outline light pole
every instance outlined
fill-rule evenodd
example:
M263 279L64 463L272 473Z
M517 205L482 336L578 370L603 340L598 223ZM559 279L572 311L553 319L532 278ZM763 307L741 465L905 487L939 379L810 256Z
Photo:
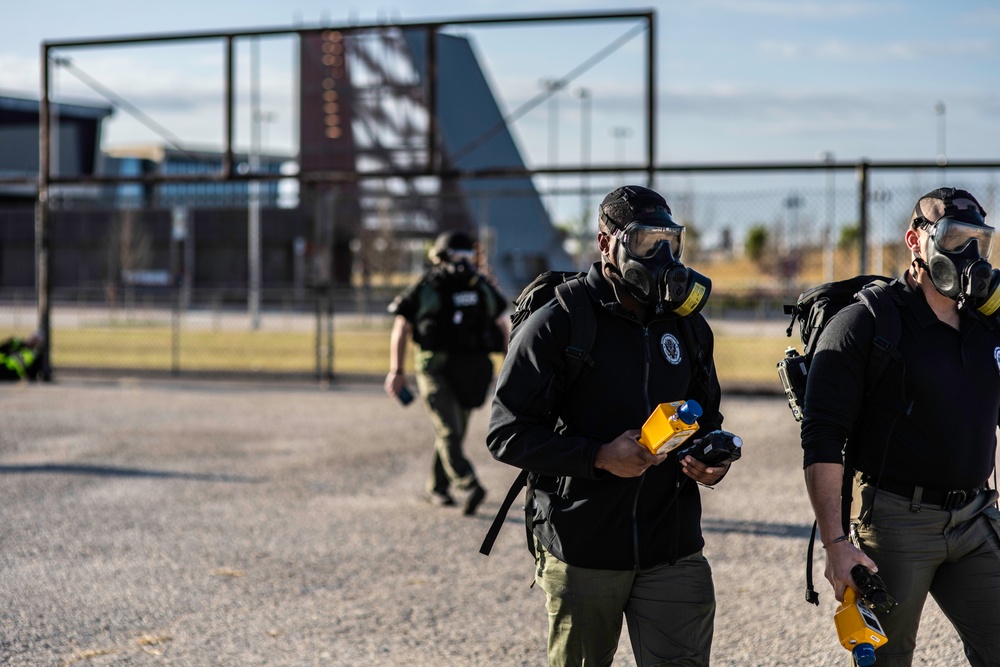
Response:
M248 309L250 328L256 330L260 328L261 276L260 218L259 183L255 180L249 180L248 185ZM250 43L250 79L251 134L250 139L249 171L252 177L259 169L260 159L260 135L259 110L260 104L259 81L259 38L253 37Z
M616 126L611 129L612 136L616 141L616 164L620 165L624 162L625 154L625 140L629 138L632 132L630 127ZM619 185L622 180L621 172L619 172Z
M784 201L785 207L789 210L788 231L786 235L788 239L785 250L781 253L782 262L781 273L784 277L785 289L788 293L793 276L797 275L799 259L797 245L794 239L798 233L799 219L798 211L804 203L804 199L796 193L792 192Z
M880 187L871 193L872 200L880 203L881 213L880 229L876 235L874 246L875 252L874 273L880 275L884 273L883 257L884 249L886 206L892 198L891 192Z
M802 235L798 229L799 220L798 211L804 203L803 198L795 193L791 193L784 201L785 206L789 211L789 217L790 229L788 235L788 243L790 248L794 249L797 245L796 238Z
M266 142L261 138L266 129L265 124L273 122L277 119L277 114L270 112L263 112L258 109L252 113L251 132L251 148L248 161L248 171L253 174L259 171L261 166L261 152L267 150L263 147ZM260 197L261 183L256 180L249 180L248 185L250 201L254 201L254 196L259 201Z
M581 128L580 149L582 166L589 167L591 146L591 112L592 98L591 91L587 88L581 87L575 93L581 102ZM581 237L585 234L588 227L589 209L589 176L586 172L581 177Z
M262 280L261 253L261 184L259 180L253 179L248 181L248 311L251 329L260 329L261 319L260 311ZM249 173L253 176L259 172L261 160L261 124L275 120L275 114L263 113L260 108L259 38L253 37L250 44L250 101L251 113L250 136L250 147L248 163Z
M834 256L832 238L835 214L835 171L832 167L835 162L835 157L833 151L820 151L819 156L828 167L826 171L826 220L823 235L823 264L824 282L830 282L834 281L833 274Z
M549 93L548 104L548 161L550 167L556 167L558 160L558 115L559 111L558 104L558 91L564 86L560 80L547 78L539 80L539 85ZM556 217L556 198L553 194L550 198L553 221ZM549 188L553 187L553 181L548 179Z
M946 140L946 106L944 102L940 100L934 104L934 110L937 117L937 153L936 162L941 168L939 171L939 177L943 185L944 177L944 168L947 163Z
M935 113L938 119L937 126L937 163L943 166L947 163L946 150L946 106L944 102L939 100L935 103L934 108Z
M558 159L558 98L557 93L561 89L562 85L560 81L555 79L542 79L538 82L541 87L549 92L548 105L548 156L549 166L556 166Z

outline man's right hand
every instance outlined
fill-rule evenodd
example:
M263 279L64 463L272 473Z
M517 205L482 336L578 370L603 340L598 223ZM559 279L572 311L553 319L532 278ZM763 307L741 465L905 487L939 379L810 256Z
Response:
M825 546L826 566L825 575L832 585L837 602L843 602L845 589L849 586L859 593L861 592L854 581L851 571L855 565L860 563L873 572L877 572L878 568L874 561L849 541L844 541Z
M595 463L595 467L620 477L627 478L637 477L643 474L650 466L660 464L666 457L666 452L662 455L655 455L637 441L642 431L634 429L625 432L612 441L601 446L598 451Z

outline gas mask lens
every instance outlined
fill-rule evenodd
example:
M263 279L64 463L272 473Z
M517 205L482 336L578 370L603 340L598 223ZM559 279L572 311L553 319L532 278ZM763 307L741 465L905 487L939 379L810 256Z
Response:
M970 224L946 218L930 226L929 234L939 249L944 252L951 253L963 252L972 241L977 241L979 256L983 258L990 258L995 229L991 227Z
M452 262L456 263L462 261L472 264L475 260L475 250L450 250L448 254L448 259Z
M669 246L672 257L676 260L680 259L683 245L684 227L680 226L665 227L661 226L650 226L633 223L614 233L623 244L628 255L636 259L645 259L653 257L664 243Z

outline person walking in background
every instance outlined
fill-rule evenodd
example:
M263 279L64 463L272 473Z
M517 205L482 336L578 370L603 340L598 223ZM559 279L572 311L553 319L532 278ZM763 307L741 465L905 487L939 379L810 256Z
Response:
M487 494L462 450L471 410L484 404L493 376L493 367L490 352L506 352L508 334L505 298L486 276L476 270L476 244L467 233L456 231L439 234L430 252L432 265L419 280L396 298L389 306L389 312L395 315L390 344L390 369L383 386L389 395L403 399L408 395L404 371L406 349L411 338L415 344L415 367L418 390L431 418L435 433L435 451L431 474L427 484L427 499L435 505L452 506L457 504L450 491L452 487L465 494L462 507L464 515L473 515Z
M510 350L499 375L486 442L495 459L529 471L526 516L535 563L535 580L545 593L549 622L548 665L611 665L618 645L624 615L638 664L709 665L714 626L715 594L710 565L702 553L701 506L697 482L711 487L722 479L731 463L707 466L692 457L652 453L638 442L640 428L657 404L693 398L705 408L698 437L721 427L720 390L713 359L714 338L700 311L711 283L680 263L685 228L675 223L664 197L642 186L625 186L608 194L600 206L597 241L601 256L582 280L597 326L588 366L566 387L569 353L570 328L576 319L555 299L538 309L513 331Z
M806 485L826 555L826 575L839 601L848 586L860 592L850 572L858 563L879 574L898 606L879 618L888 638L877 652L877 665L907 667L912 662L919 622L927 594L931 594L960 634L970 664L980 667L1000 665L1000 514L996 509L997 492L987 487L995 463L997 426L1000 421L1000 338L994 324L978 313L998 275L988 263L995 231L985 223L986 212L968 191L940 187L918 199L904 237L912 262L904 275L889 286L902 320L898 356L868 387L866 380L876 327L874 317L862 303L850 305L837 314L821 334L807 378L802 437ZM845 494L852 494L848 526L841 499Z

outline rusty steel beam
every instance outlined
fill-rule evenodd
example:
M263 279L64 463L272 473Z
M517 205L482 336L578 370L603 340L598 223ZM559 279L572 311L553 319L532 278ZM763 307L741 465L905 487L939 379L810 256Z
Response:
M179 41L212 40L258 36L281 36L319 30L337 30L343 32L366 31L388 28L439 30L446 26L489 25L520 23L595 21L630 20L648 18L652 12L628 11L624 12L559 13L529 15L464 17L435 21L425 21L336 25L320 24L311 26L297 25L293 27L269 27L236 31L196 31L134 35L74 40L55 40L42 42L50 48L76 48L130 45L134 44Z

